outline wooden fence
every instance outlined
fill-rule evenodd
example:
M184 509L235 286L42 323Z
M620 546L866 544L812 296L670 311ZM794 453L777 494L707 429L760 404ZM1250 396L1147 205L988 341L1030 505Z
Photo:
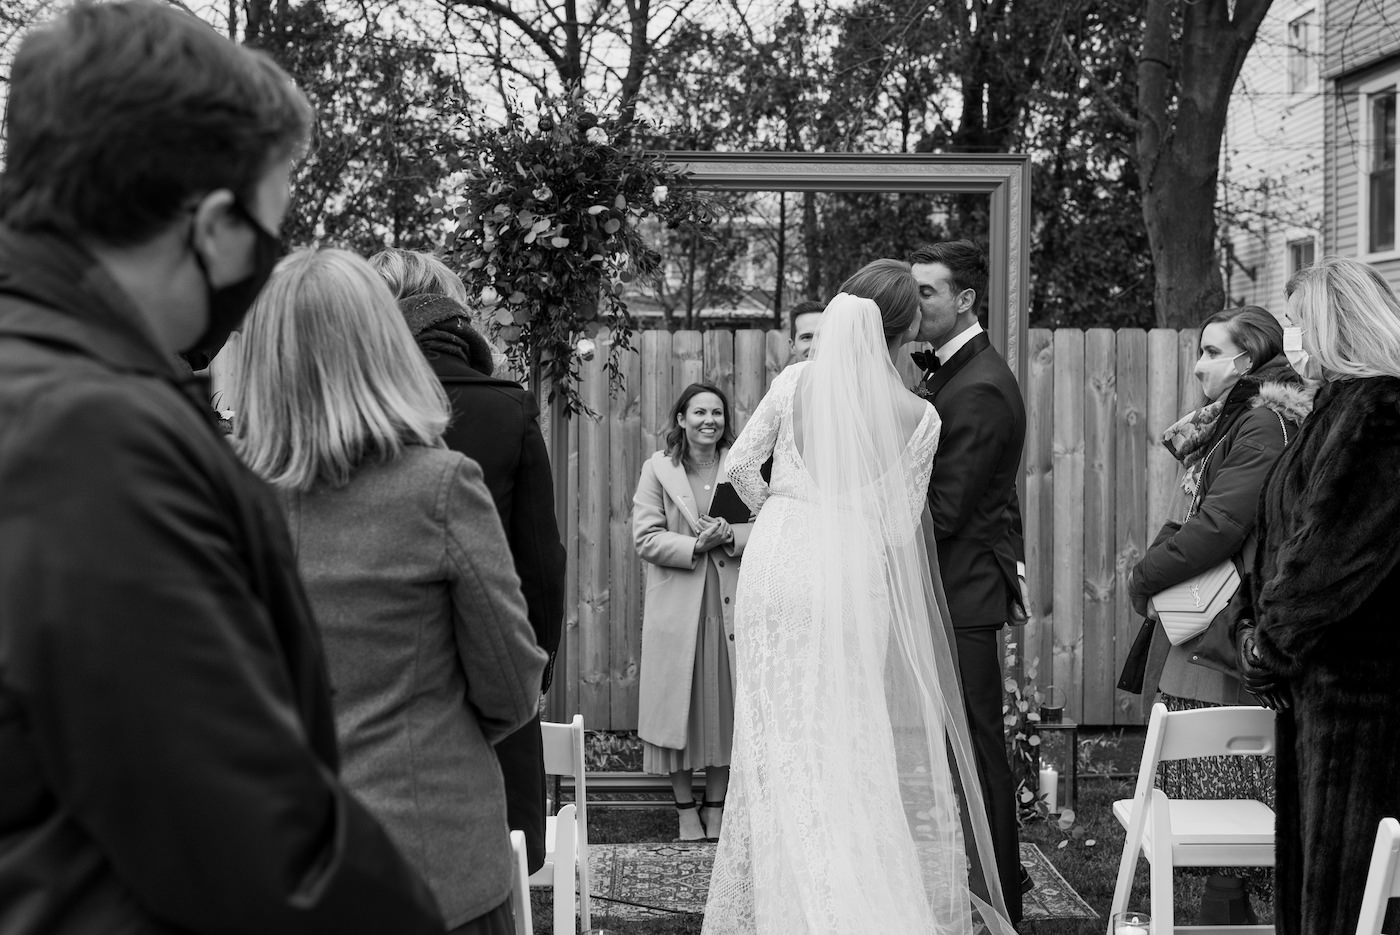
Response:
M1116 690L1117 675L1138 628L1126 597L1126 576L1163 520L1183 512L1176 461L1156 442L1165 426L1202 401L1191 372L1195 359L1195 330L1030 330L1027 347L1024 515L1028 576L1035 616L1023 634L1028 659L1037 661L1040 686L1056 685L1067 693L1069 716L1093 725L1142 723L1139 698ZM633 337L638 353L624 355L624 389L611 395L603 368L607 335L600 336L598 356L584 367L583 395L600 419L570 419L564 457L553 455L554 468L565 473L568 562L565 652L557 670L552 711L582 713L591 729L634 730L637 718L643 578L631 536L631 501L643 459L662 446L670 407L684 385L702 380L721 386L730 397L738 429L743 427L788 357L784 331L645 331Z

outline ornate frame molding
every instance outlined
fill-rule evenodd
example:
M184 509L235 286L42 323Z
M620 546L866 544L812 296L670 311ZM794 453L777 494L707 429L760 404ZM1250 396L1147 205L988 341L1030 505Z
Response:
M1030 204L1030 161L1027 155L1001 154L974 156L939 154L833 154L666 152L668 159L690 174L691 184L708 189L742 191L854 191L983 193L990 197L988 258L989 262L988 308L990 337L1020 380L1024 381L1028 299Z

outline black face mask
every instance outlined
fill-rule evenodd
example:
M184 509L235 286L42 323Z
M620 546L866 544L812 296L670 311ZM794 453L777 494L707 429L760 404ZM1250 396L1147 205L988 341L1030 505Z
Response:
M203 369L222 348L231 334L238 329L258 294L266 283L283 253L279 239L267 231L240 202L234 201L233 206L255 233L252 271L242 280L217 288L209 284L209 271L204 258L191 242L191 249L206 282L208 312L209 318L204 332L182 355L195 371Z

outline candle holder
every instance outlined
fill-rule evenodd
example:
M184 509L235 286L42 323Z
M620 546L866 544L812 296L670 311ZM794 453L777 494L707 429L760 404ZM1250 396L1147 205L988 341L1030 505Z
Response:
M1150 935L1151 929L1151 920L1148 914L1138 911L1126 911L1113 914L1111 932L1115 935Z
M1054 686L1050 686L1045 691L1045 696L1039 707L1040 720L1042 724L1056 724L1062 722L1066 703L1066 697L1064 691Z
M1077 796L1078 758L1077 754L1078 740L1077 736L1078 724L1073 720L1063 718L1053 722L1040 721L1037 730L1041 741L1037 748L1037 769L1050 766L1057 772L1057 795L1054 805L1049 809L1053 812L1076 808Z

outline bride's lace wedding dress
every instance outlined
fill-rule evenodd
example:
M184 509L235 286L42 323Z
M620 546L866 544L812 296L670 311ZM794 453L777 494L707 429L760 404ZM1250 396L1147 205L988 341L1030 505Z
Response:
M705 935L889 934L972 933L979 915L993 930L1012 931L999 914L972 899L950 748L976 785L957 684L935 599L920 521L941 424L932 405L914 401L898 382L881 339L879 348L833 350L781 373L728 454L729 478L745 501L760 512L748 544L736 598L735 634L737 659L734 754L723 835L718 847L703 928ZM822 323L823 345L869 337L868 300L833 301ZM763 483L758 469L772 455L771 485ZM983 817L977 838L991 854Z

